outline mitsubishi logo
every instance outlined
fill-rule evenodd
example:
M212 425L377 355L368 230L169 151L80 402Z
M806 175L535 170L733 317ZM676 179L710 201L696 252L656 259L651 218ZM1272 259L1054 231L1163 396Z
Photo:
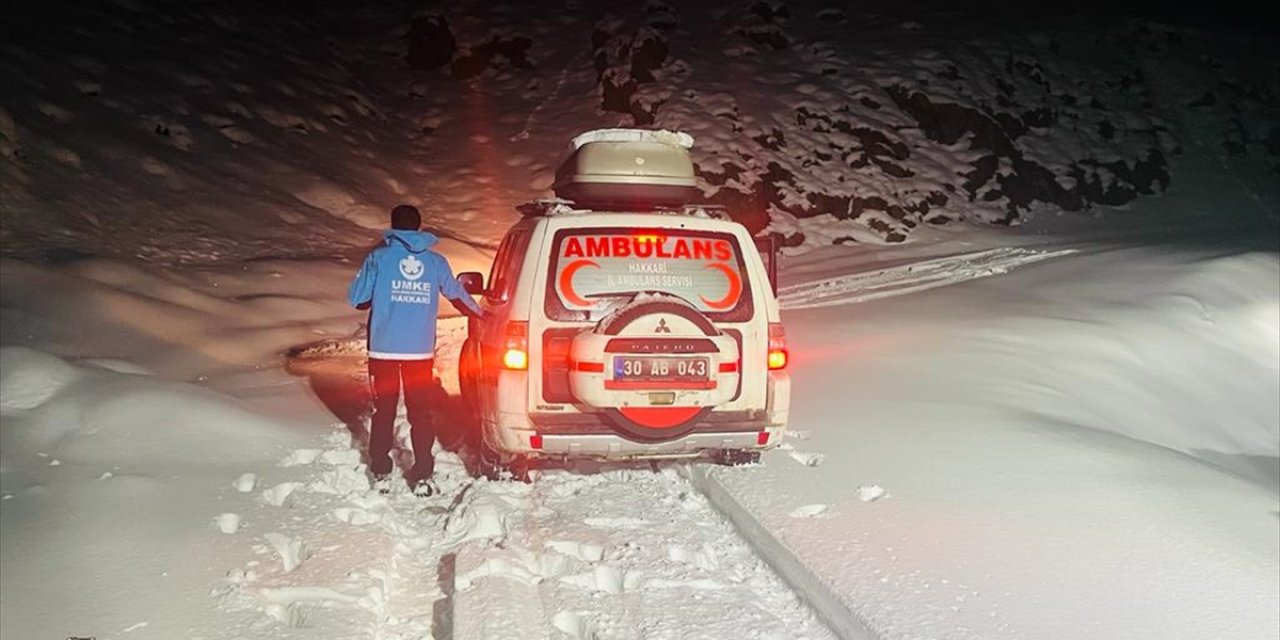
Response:
M665 319L661 319L655 330L655 333L672 333L666 322Z

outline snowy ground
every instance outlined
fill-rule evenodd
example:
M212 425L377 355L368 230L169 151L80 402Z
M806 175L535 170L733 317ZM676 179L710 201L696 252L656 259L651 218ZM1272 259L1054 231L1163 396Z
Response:
M371 491L356 436L342 423L318 421L305 430L258 417L193 387L160 383L115 361L77 366L36 351L10 347L3 354L4 465L3 488L4 635L42 636L247 638L478 638L591 637L717 638L832 637L803 603L759 558L674 466L586 467L547 472L533 485L475 479L457 455L442 451L437 476L442 494L425 500L400 487L387 496ZM274 391L292 401L293 412L309 409L303 386L286 382Z
M1276 492L1280 477L1277 461L1277 268L1275 255L1221 257L1131 250L1061 258L995 278L876 304L797 311L788 315L798 364L794 425L801 432L759 468L712 472L747 518L760 520L850 611L884 638L1276 637L1280 591Z
M532 486L474 480L454 453L442 452L442 495L423 501L399 489L388 498L369 491L359 456L358 363L344 339L284 371L219 366L205 384L239 400L143 374L136 363L102 357L64 360L11 346L2 354L4 633L22 636L419 638L424 637L819 637L840 636L994 638L1103 636L1136 637L1275 637L1280 587L1276 399L1280 384L1280 262L1274 253L1202 248L1104 248L1030 232L1019 236L953 230L933 244L873 255L841 248L789 258L782 296L794 353L797 398L792 437L758 467L691 474L675 466L550 471ZM295 345L318 340L328 312L305 324L258 312L254 331L227 321L226 335L291 335ZM64 351L122 330L94 315L47 323ZM72 300L113 300L71 289L41 299L53 310ZM156 349L131 358L152 367L190 364ZM235 305L262 300L220 279ZM317 308L331 308L340 293L314 290ZM445 323L445 343L456 349L460 326ZM271 288L271 278L245 278L239 286Z

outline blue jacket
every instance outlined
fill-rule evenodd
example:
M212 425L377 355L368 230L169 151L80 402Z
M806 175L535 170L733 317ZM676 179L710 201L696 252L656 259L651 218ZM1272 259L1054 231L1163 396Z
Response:
M351 304L356 307L370 301L372 307L368 327L368 351L371 358L398 360L418 360L432 358L434 354L439 294L449 299L461 301L479 315L480 309L454 276L450 266L444 257L429 249L439 241L435 235L425 232L392 229L384 233L385 245L370 252L349 288L348 297Z

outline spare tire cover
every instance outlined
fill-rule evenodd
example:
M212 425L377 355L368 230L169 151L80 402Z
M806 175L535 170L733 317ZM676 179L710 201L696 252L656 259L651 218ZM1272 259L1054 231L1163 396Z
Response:
M737 362L737 343L721 333L708 318L682 299L664 294L641 294L636 299L605 318L591 332L586 332L575 341L575 351L581 352L580 346L587 344L594 357L603 354L605 362L609 362L609 351L600 345L616 343L613 338L635 337L638 342L663 340L703 345L699 354L707 354L711 368L710 380L730 389L736 387L736 381L720 380L729 374L718 374L717 363L723 360ZM680 406L650 405L602 406L602 411L620 435L634 441L657 442L680 438L692 432L699 420L714 407L715 402L704 402L700 404ZM650 329L643 321L659 316ZM591 384L598 384L604 376L592 376ZM576 381L586 384L586 375L580 375ZM667 317L673 317L669 328ZM724 393L710 392L717 396Z

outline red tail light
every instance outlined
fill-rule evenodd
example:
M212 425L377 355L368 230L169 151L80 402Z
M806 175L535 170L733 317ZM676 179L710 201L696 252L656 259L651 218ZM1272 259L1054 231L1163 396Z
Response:
M787 366L789 359L789 355L786 347L785 332L782 323L769 323L769 336L767 362L768 369L773 370L778 370L783 369Z
M526 370L528 366L528 326L526 321L510 321L506 327L506 336L502 360L502 365L505 369L514 370Z

